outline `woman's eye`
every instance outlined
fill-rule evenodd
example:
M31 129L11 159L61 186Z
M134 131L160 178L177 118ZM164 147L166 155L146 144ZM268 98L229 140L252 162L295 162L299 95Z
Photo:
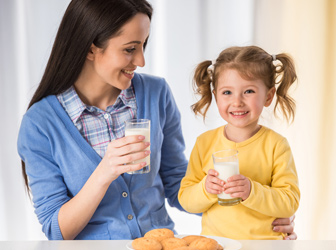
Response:
M131 49L126 49L124 50L128 53L133 53L131 52L135 51L135 48L129 48Z

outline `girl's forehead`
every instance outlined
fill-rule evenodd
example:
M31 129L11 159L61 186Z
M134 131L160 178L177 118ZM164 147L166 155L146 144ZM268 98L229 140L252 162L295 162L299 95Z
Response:
M240 86L256 86L265 85L261 79L248 79L241 74L238 70L234 69L225 69L219 73L216 84L216 87L219 88L225 86L237 87Z

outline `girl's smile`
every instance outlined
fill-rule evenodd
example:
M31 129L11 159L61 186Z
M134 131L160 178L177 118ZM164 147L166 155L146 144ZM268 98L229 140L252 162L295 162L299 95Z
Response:
M271 104L274 94L275 89L268 90L268 89L263 81L258 79L250 80L242 78L238 71L234 69L226 69L219 74L216 88L214 92L219 112L223 119L228 122L227 129L227 136L232 138L237 134L245 134L247 137L259 130L258 120L263 110L264 106L268 106Z

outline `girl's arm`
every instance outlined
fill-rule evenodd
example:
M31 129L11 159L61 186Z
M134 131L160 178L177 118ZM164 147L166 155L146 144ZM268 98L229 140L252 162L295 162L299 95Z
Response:
M242 204L254 210L266 215L279 218L280 217L284 218L292 216L298 208L300 197L300 191L298 185L298 178L292 153L286 139L284 139L278 143L274 150L273 165L273 169L271 185L262 185L261 183L251 180L251 191L249 196Z
M179 200L183 208L187 211L193 213L202 213L208 210L218 199L216 194L212 194L206 191L205 183L207 175L203 170L202 162L201 161L198 150L197 140L190 157L189 163L185 177L182 179L181 186L179 192Z

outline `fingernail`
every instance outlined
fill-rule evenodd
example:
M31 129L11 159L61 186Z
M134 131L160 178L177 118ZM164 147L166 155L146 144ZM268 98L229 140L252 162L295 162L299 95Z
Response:
M273 227L273 231L278 231L278 227Z
M146 153L144 154L149 155L150 153L150 151L148 150L144 152Z
M141 140L145 139L145 136L142 136L142 135L137 138L140 140Z

